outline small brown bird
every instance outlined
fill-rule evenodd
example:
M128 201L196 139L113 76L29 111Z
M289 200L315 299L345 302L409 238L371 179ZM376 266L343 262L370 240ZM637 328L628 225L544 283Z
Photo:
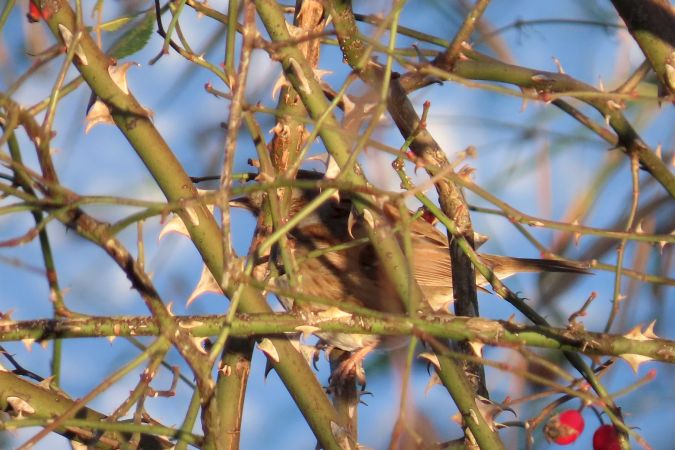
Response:
M349 193L341 192L340 201L328 200L301 221L289 234L290 243L298 268L298 290L304 294L324 299L338 307L345 302L383 312L404 314L406 309L381 268L374 248L368 243L334 251L320 252L365 236L364 222L351 223L352 205ZM424 310L428 308L434 311L446 310L453 301L453 294L448 240L446 235L422 217L408 224L412 240L414 276L425 298ZM555 260L516 258L480 253L481 260L491 268L498 278L503 279L520 272L559 272L588 273L586 267L578 263ZM346 351L356 351L365 353L377 345L379 340L376 336L339 333L317 333L331 345ZM293 216L302 210L304 206L318 195L319 190L302 190L293 188L289 217ZM246 197L232 200L230 205L247 209L257 216L263 206L264 194L259 191ZM386 205L380 213L394 224L400 219L398 209ZM324 311L330 306L310 304L298 307ZM477 286L486 286L490 283L477 272L476 281ZM319 179L321 174L302 174L304 178ZM281 299L287 308L296 307L287 299Z

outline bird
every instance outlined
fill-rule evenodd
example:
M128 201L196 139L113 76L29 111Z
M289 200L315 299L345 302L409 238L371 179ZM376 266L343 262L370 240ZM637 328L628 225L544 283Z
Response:
M406 314L405 307L381 266L374 248L367 240L359 239L366 235L364 220L354 220L353 193L340 191L339 199L330 199L302 219L288 234L289 246L297 263L297 290L304 295L321 298L323 303L296 303L287 298L279 298L285 308L294 310L303 309L315 312L347 304L359 306L386 313ZM445 311L453 301L451 262L448 237L426 218L421 216L410 221L407 229L410 234L412 246L412 271L424 297L420 306L423 311ZM587 265L572 261L524 258L478 253L479 257L500 280L521 272L564 272L584 274L589 273ZM332 346L348 352L355 352L356 359L362 359L371 350L381 344L382 339L378 336L332 332L317 332L317 336ZM321 192L318 188L304 189L292 187L288 219L297 214ZM230 206L246 209L256 216L260 214L267 194L263 191L252 191L248 195L230 200ZM401 220L399 209L385 202L378 213L394 226ZM300 171L298 178L320 180L324 175L317 172ZM488 279L476 272L476 285L481 288L489 285ZM361 245L342 246L358 239ZM346 248L330 250L339 245Z

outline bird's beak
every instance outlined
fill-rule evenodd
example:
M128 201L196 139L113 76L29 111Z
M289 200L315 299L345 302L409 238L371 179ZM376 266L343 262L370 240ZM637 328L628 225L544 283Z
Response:
M252 203L248 197L239 197L229 200L229 206L236 208L241 208L251 212L255 213L257 209Z
M230 199L229 204L232 207L237 208L241 208L246 210L257 216L260 212L263 206L266 194L262 191L252 191L243 196Z
M255 209L251 202L249 198L245 197L236 197L238 198L234 198L230 199L229 204L230 207L239 208L245 209L249 211L253 211Z

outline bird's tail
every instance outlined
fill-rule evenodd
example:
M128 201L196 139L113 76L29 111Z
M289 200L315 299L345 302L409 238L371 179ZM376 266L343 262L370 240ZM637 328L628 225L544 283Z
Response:
M508 257L489 255L481 255L481 258L497 272L501 272L505 266L508 268L507 272L515 273L524 272L562 272L584 274L590 274L589 265L585 263L564 260L542 259Z

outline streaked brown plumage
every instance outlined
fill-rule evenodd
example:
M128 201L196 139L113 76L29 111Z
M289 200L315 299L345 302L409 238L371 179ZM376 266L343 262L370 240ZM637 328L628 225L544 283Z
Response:
M338 251L329 251L315 257L308 257L308 253L322 249L327 249L365 235L362 224L353 224L350 235L349 219L352 208L350 196L342 192L340 201L329 200L300 222L289 234L295 259L298 263L299 289L303 294L319 297L335 303L337 307L346 302L384 312L405 313L404 307L383 271L379 269L378 259L372 246L367 243ZM453 302L451 268L447 236L423 218L419 218L408 225L412 239L414 276L424 295L428 307L435 311L446 309ZM589 273L583 265L565 261L515 258L480 253L480 257L500 279L522 272L538 272L545 271L558 272ZM375 344L377 338L366 336L351 336L339 334L319 335L343 350L352 351ZM294 215L317 195L319 191L293 189L290 216ZM257 215L262 206L263 194L258 192L244 198L233 200L230 205L246 208ZM385 206L382 214L394 223L398 218L398 210L392 207ZM486 286L489 282L477 272L476 281L477 286ZM311 305L312 309L327 309L326 305Z

